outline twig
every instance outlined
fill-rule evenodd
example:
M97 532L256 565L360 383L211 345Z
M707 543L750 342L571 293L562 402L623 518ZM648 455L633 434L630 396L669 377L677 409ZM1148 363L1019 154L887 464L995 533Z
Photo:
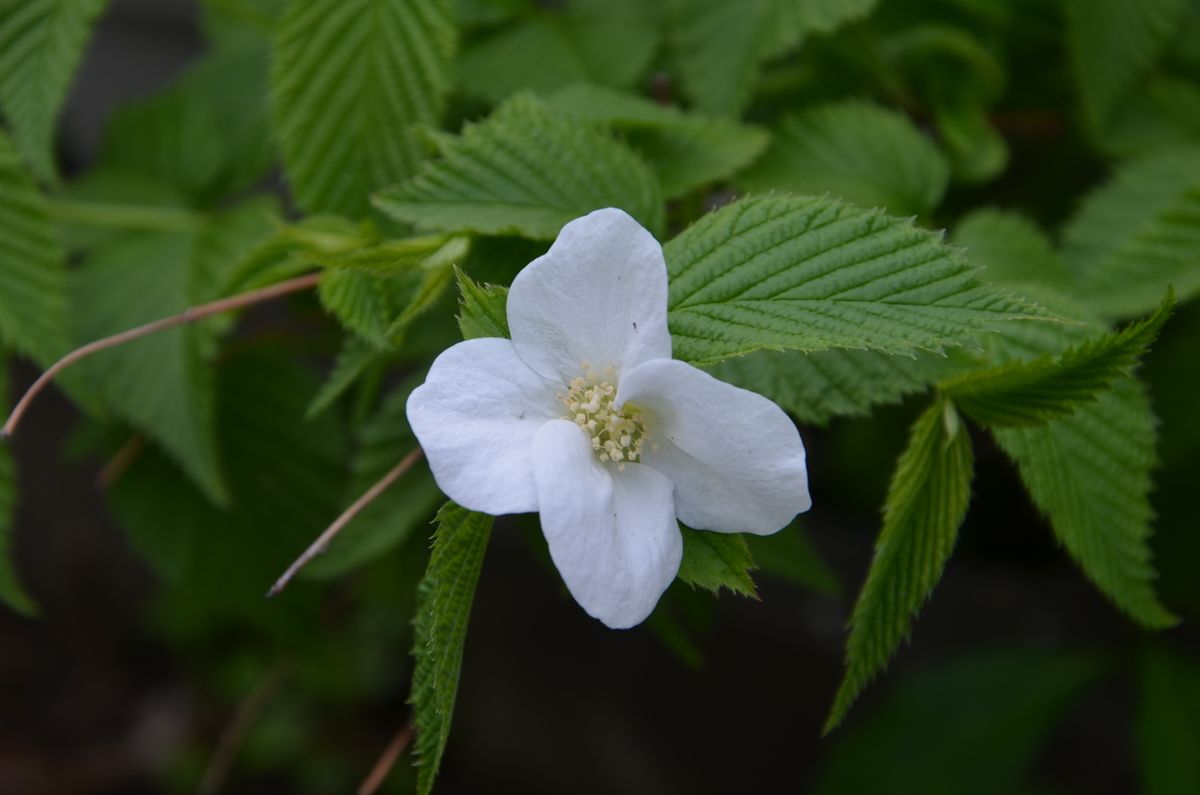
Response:
M401 729L397 732L357 791L357 795L373 795L383 783L399 758L411 743L415 735L411 714Z
M73 364L95 353L174 327L188 324L213 315L235 310L285 295L314 287L320 279L320 273L312 273L259 289L189 308L180 314L154 321L124 332L97 340L72 351L56 362L40 376L19 401L0 432L0 438L11 436L15 431L24 413L37 395L49 385L58 374Z
M280 577L265 595L269 598L275 596L283 590L297 573L313 559L324 551L332 539L359 513L419 460L422 454L421 448L417 447L411 451L391 470L360 497L329 526Z
M99 488L106 490L112 486L129 468L138 458L144 450L146 445L146 437L138 433L131 436L102 468L96 478L96 483Z
M250 729L265 709L281 685L286 671L284 665L277 665L263 677L241 703L220 736L217 746L203 775L197 791L198 795L216 795L221 789L231 769L237 753Z

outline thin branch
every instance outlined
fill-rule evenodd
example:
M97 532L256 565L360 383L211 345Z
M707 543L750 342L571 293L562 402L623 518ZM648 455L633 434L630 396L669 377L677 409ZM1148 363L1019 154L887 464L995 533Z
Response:
M399 758L411 743L415 735L411 714L403 726L397 733L389 744L357 791L357 795L374 795L385 780Z
M270 286L189 308L180 314L151 322L127 331L92 342L73 351L56 362L40 376L19 401L0 432L0 438L9 437L14 433L23 415L37 395L51 383L58 374L73 364L98 352L174 327L189 324L210 316L235 310L314 287L320 279L321 273L312 273L281 282Z
M107 490L133 465L146 447L146 439L144 435L138 433L131 436L128 440L101 469L96 478L96 483L99 488Z
M266 594L268 598L278 595L298 572L326 549L334 537L359 513L372 502L418 461L422 454L421 448L417 447L411 451L391 470L371 487L330 525L279 578Z
M286 672L285 666L277 665L265 674L241 703L220 736L217 746L203 775L197 791L199 795L215 795L220 792L231 769L237 753L253 725L257 721L280 687Z

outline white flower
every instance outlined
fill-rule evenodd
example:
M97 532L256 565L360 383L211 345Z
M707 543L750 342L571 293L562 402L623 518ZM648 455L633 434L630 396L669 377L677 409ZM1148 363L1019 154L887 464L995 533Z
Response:
M721 532L775 533L810 506L804 448L796 427L778 406L761 396L728 384L673 358L667 323L667 271L661 247L650 234L621 210L604 208L566 225L548 252L525 267L514 279L508 296L507 313L512 339L477 338L453 345L435 360L425 383L410 395L407 415L442 492L467 509L495 515L538 511L552 558L571 594L588 613L612 628L627 628L644 621L677 574L683 549L677 518L693 528Z

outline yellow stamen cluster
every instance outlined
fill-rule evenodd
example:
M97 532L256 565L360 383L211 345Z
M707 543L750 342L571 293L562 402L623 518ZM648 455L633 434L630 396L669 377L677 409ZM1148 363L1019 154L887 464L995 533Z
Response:
M567 392L558 396L569 412L565 417L573 421L587 433L593 448L602 462L616 462L619 470L623 470L626 462L638 462L643 445L648 436L642 414L627 407L614 407L616 390L611 381L614 371L609 367L604 374L605 378L594 377L585 363L584 375L571 381Z

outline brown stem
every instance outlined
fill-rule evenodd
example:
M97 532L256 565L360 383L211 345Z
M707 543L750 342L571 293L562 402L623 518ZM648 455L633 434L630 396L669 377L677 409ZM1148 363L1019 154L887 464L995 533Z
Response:
M401 755L409 745L415 736L415 730L410 716L403 726L395 735L357 791L357 795L374 795L382 784Z
M272 699L282 683L285 672L284 666L278 664L263 677L241 703L220 736L217 746L199 784L198 795L215 795L221 790L235 759L236 754L250 730Z
M107 490L133 465L146 447L146 438L141 433L132 435L128 440L101 469L96 478L96 483L99 488Z
M387 474L371 487L337 518L304 552L284 573L269 590L266 597L273 597L282 591L296 574L314 558L325 551L330 541L362 510L373 501L418 461L422 454L421 448L417 447L411 451L391 470Z
M40 376L19 401L0 432L0 439L13 435L23 415L37 395L47 387L58 374L73 364L95 353L174 327L188 324L213 315L235 310L288 294L312 288L318 283L321 273L312 273L259 289L189 308L180 314L154 321L124 332L97 340L72 351L56 362Z

